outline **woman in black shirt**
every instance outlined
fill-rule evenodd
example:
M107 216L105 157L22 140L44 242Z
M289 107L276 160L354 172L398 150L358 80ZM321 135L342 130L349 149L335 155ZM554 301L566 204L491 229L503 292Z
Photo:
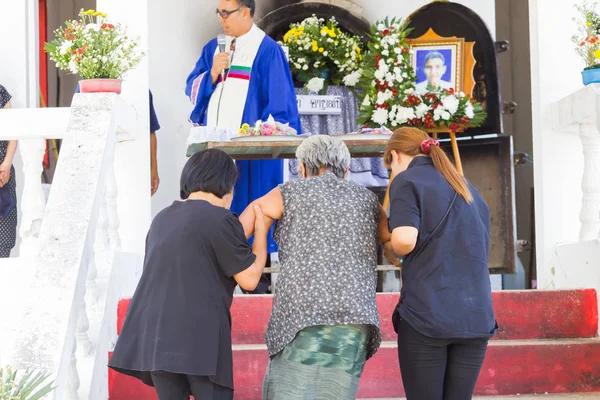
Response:
M398 257L403 257L401 297L393 317L394 327L398 335L398 354L407 400L470 400L485 356L488 340L497 330L493 312L488 265L490 239L488 207L478 191L459 174L437 142L421 130L414 128L402 128L395 131L388 143L384 159L396 176L390 187L390 207L389 228L392 235L392 248Z
M252 247L248 244L241 224L236 215L229 210L238 173L234 161L222 150L212 149L197 153L188 160L182 172L180 188L182 201L177 201L162 211L154 218L146 239L146 250L143 273L132 300L109 366L119 372L133 376L154 387L160 400L188 400L191 394L197 399L233 399L233 380L230 308L236 283L246 290L253 290L259 281L266 261L266 224L260 208L256 208L254 241Z

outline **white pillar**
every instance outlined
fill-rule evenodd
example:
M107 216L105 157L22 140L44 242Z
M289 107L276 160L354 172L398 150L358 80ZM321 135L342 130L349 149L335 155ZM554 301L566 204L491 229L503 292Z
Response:
M531 52L532 111L536 244L538 287L543 288L561 287L557 280L558 268L556 260L557 243L578 241L581 226L580 215L582 200L583 154L578 128L571 132L559 131L560 127L556 123L556 109L552 110L552 105L582 88L581 73L584 66L575 53L575 46L571 41L571 34L556 35L556 27L560 26L562 32L575 32L576 28L572 20L575 15L574 5L577 0L567 0L555 3L550 8L544 0L529 0ZM567 264L561 268L570 268Z
M117 205L118 211L120 244L123 251L135 253L143 253L146 233L149 227L151 218L150 203L149 112L148 83L148 57L146 56L135 70L129 72L124 78L122 96L126 102L133 105L137 113L137 134L134 140L118 143L116 147L114 163L117 187ZM139 43L142 49L147 53L148 44L148 6L146 0L97 0L97 10L107 13L110 20L127 25L131 37L140 36Z

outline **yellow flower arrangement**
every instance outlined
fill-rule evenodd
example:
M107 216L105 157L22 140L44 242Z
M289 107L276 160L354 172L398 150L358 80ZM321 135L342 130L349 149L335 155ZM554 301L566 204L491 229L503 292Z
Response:
M361 38L342 31L334 17L326 21L313 15L299 23L291 24L289 30L283 37L283 44L289 48L289 60L291 69L296 80L306 83L315 77L324 79L324 88L329 84L342 85L355 80L345 78L359 69L362 59Z

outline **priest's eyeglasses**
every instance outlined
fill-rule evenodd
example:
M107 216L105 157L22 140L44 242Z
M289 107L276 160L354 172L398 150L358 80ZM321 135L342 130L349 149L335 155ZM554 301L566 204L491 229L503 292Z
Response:
M245 7L238 7L237 9L229 11L225 10L221 11L220 12L217 8L216 12L217 16L221 17L222 19L226 19L232 14L239 11Z

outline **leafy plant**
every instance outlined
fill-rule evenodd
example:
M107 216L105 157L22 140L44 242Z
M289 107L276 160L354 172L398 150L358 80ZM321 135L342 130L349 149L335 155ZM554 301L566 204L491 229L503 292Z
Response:
M128 37L126 28L118 23L111 23L106 19L107 15L99 11L89 10L85 11L81 10L79 14L79 20L66 21L65 26L55 30L56 39L45 44L44 49L56 63L57 68L79 75L84 79L104 78L121 79L125 73L135 67L141 60L144 53L139 51L137 41Z
M578 29L578 33L572 36L572 41L577 46L575 50L585 64L584 70L600 68L600 18L596 12L597 2L589 3L585 1L581 4L576 4L575 7L579 14L573 20L577 25Z
M0 400L37 400L41 399L53 390L52 383L54 382L45 383L51 374L40 371L27 370L23 371L14 370L9 367L0 368Z

